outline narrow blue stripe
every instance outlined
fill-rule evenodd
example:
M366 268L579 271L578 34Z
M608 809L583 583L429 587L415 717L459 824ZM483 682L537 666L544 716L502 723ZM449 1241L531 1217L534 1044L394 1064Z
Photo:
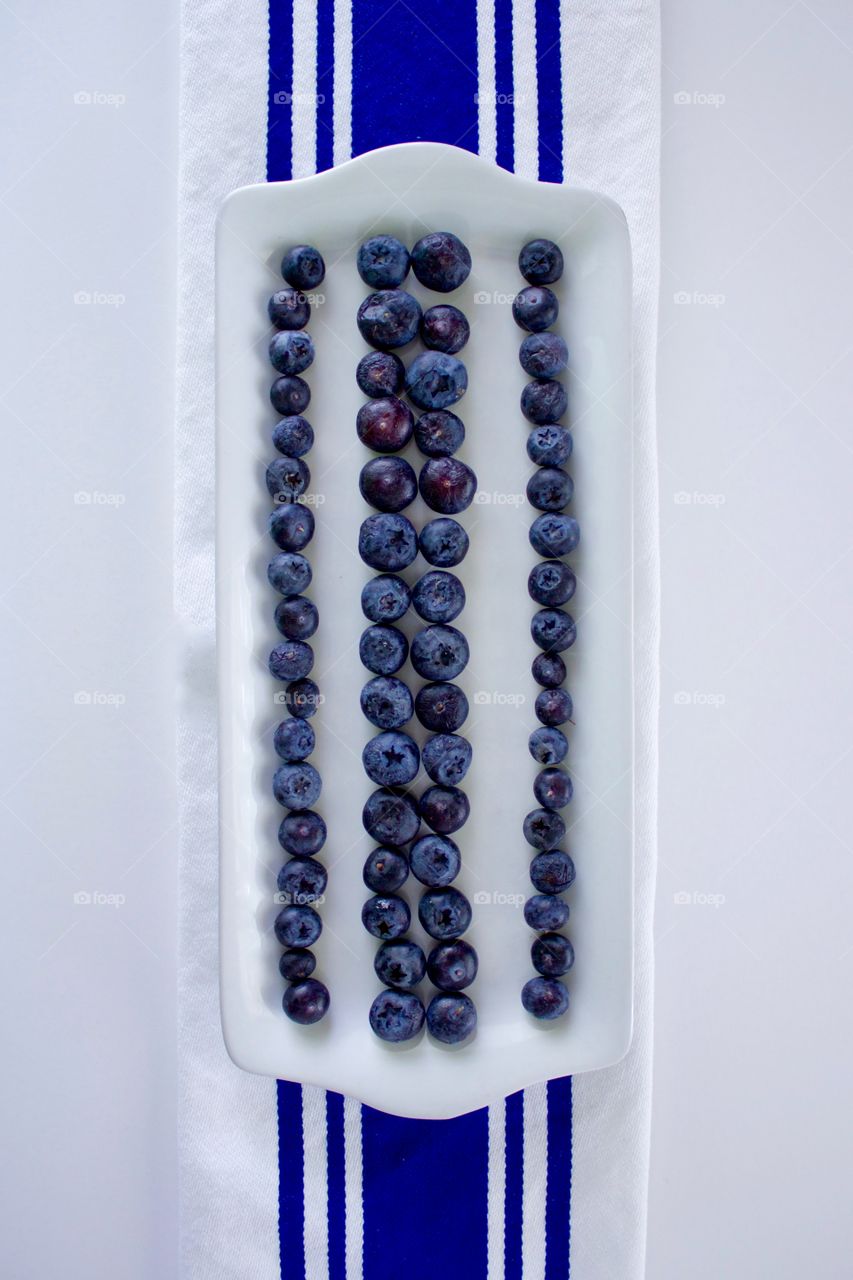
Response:
M539 180L562 183L563 177L562 148L563 115L561 75L560 31L560 13L558 0L536 0L536 49L537 53Z
M511 171L514 166L514 137L513 75L512 52L513 45L512 26L512 0L495 0L495 70L496 92L496 159L499 166Z
M302 1091L298 1084L282 1081L277 1081L279 1183L279 1235L281 1280L305 1280L304 1243L304 1194L303 1190L304 1170L302 1108Z
M546 1204L546 1257L545 1280L568 1280L570 1268L570 1227L572 1152L572 1078L566 1077L548 1082L548 1111L547 1124L548 1146L548 1170Z
M365 1106L362 1111L363 1131L364 1280L388 1280L389 1273L410 1280L487 1280L488 1112L485 1108L448 1121L411 1120L385 1114ZM452 1254L448 1253L447 1240L431 1233L452 1229Z
M506 1099L505 1160L505 1280L522 1280L522 1204L523 1180L523 1091L519 1091Z
M333 122L334 90L333 64L334 60L334 0L318 0L317 55L317 131L316 168L318 172L331 168L333 163L334 126Z
M346 1209L345 1176L344 1111L343 1095L327 1091L326 1098L327 1136L328 1244L329 1280L346 1280Z
M410 7L402 0L353 0L353 101L352 134L353 155L402 141L431 140L460 146L476 152L478 141L476 93L478 88L476 10L475 0L420 0Z
M293 0L269 0L269 56L268 101L267 181L287 180L292 176L292 117L293 67L292 44Z

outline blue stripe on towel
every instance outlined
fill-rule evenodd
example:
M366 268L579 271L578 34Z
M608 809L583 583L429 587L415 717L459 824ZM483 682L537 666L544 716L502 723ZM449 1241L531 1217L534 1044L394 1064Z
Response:
M334 139L333 120L334 98L334 0L318 0L317 23L317 123L316 166L318 172L331 168L333 164L333 147Z
M538 95L539 162L539 180L562 183L563 177L562 146L563 125L561 81L560 22L559 5L553 0L536 0L536 47Z
M505 1134L505 1160L506 1166L505 1199L505 1280L522 1280L522 1204L524 1151L523 1128L523 1091L519 1091L506 1099L505 1106L506 1125Z
M419 1121L390 1116L366 1106L362 1109L363 1131L364 1280L387 1280L389 1274L410 1280L487 1280L488 1116L486 1108L448 1121ZM446 1238L433 1237L432 1230L452 1231L452 1252Z
M269 20L268 132L267 141L267 181L288 180L292 174L292 113L291 98L293 90L293 55L292 46L293 0L269 0L268 12Z
M279 1198L279 1230L281 1280L305 1280L304 1239L303 1147L302 1090L298 1084L277 1081L278 1118Z
M496 142L496 164L511 171L514 165L513 51L512 22L512 0L494 0L495 41Z
M326 1092L327 1137L328 1232L328 1248L329 1280L346 1280L346 1211L344 1117L343 1096L336 1093Z
M572 1172L572 1078L566 1077L548 1083L548 1172L546 1202L546 1263L545 1280L568 1280L569 1270L571 1176Z

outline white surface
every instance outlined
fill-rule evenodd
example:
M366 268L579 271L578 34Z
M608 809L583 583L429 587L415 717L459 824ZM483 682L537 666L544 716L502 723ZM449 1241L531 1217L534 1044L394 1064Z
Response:
M220 698L220 942L223 1025L232 1059L248 1070L332 1088L387 1111L441 1119L478 1108L540 1080L610 1065L624 1055L630 1038L632 987L632 576L630 387L621 375L630 362L631 277L627 227L616 205L590 192L522 181L459 149L423 143L385 149L309 180L244 188L228 198L217 231L217 652ZM427 1037L392 1051L370 1032L366 1014L381 986L372 968L377 945L360 924L363 861L375 844L361 826L362 807L374 788L361 769L361 750L374 731L357 709L366 674L358 658L361 586L373 575L357 553L359 525L371 510L358 494L358 473L372 453L359 444L353 423L364 398L354 379L355 364L368 349L354 323L365 288L355 268L355 246L379 226L411 245L427 229L453 228L471 249L474 269L451 300L469 316L473 332L464 352L470 389L456 408L467 425L461 456L479 477L474 503L460 518L470 532L471 551L454 571L465 585L467 603L457 622L470 642L471 660L458 679L471 707L462 731L474 746L474 761L464 783L472 815L458 835L464 865L456 884L474 904L468 938L479 952L480 972L470 990L479 1014L477 1035L453 1053ZM567 767L576 784L566 845L578 861L569 929L579 958L570 974L571 1015L545 1028L523 1013L518 991L529 972L530 932L522 917L530 855L520 831L537 769L526 747L537 689L532 679L526 577L538 558L529 545L525 429L508 430L526 376L518 364L519 331L508 305L518 284L517 251L534 232L559 240L566 260L559 325L572 353L569 387L576 444L570 467L577 489L570 509L581 523L581 545L569 559L580 581L569 608L581 630L566 659L576 712ZM271 620L277 596L266 580L268 499L263 477L275 415L269 406L266 299L281 283L278 263L289 242L320 245L329 267L309 324L317 355L308 372L315 443L307 457L318 530L308 549L321 625L312 640L323 703L311 722L317 734L316 764L326 785L316 808L326 816L330 837L321 857L329 870L317 971L333 995L323 1027L305 1029L282 1017L275 934L275 872L283 859L275 835L283 813L270 792L276 760L270 737L283 712L265 657L280 638ZM417 921L418 882L401 889L413 913L412 937L426 949L432 944ZM419 498L405 511L419 530L433 514ZM425 307L441 300L412 278L405 283ZM415 692L423 683L408 665L399 673ZM406 191L405 204L388 210L388 191ZM416 469L424 460L412 442L403 453ZM421 560L404 574L412 584L427 565ZM413 720L406 728L422 744L427 736ZM418 622L409 615L404 626L411 640Z
M849 1216L850 1072L848 911L850 871L844 756L853 698L848 647L850 568L849 348L851 17L846 5L664 3L664 264L660 396L664 577L664 669L660 886L649 1280L844 1278L853 1241ZM23 621L6 616L5 806L4 1124L8 1150L0 1255L16 1278L175 1275L172 778L168 767L173 719L168 571L174 171L174 13L168 4L107 9L86 3L3 12L6 179L2 201L5 300L2 387L6 426L4 587L23 575L5 599ZM78 887L122 893L122 871L159 836L128 877L125 908L76 913L70 898ZM126 692L121 714L145 746L116 721L72 702L78 688ZM123 311L71 309L75 289L126 294ZM123 510L74 508L77 487L127 493ZM73 108L79 89L126 93L125 108ZM726 493L724 509L673 503L674 492ZM726 895L721 907L675 905L679 891ZM726 96L720 108L672 102L680 90ZM725 306L674 303L678 291L726 294ZM678 691L725 694L725 704L673 702ZM49 617L51 648L76 670L73 676L35 638ZM75 869L69 875L43 842Z

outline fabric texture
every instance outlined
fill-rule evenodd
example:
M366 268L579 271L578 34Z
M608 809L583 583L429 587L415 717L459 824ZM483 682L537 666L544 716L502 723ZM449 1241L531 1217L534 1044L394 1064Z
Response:
M654 376L658 259L659 36L657 0L614 6L587 0L559 5L548 0L269 0L197 0L182 14L179 379L176 449L176 611L183 644L179 745L181 802L180 1115L182 1274L192 1280L372 1280L392 1268L410 1280L437 1274L494 1280L634 1280L643 1274L651 1076L652 910L655 841L658 575ZM217 209L229 191L247 183L307 175L383 144L424 138L465 147L525 176L589 187L613 196L627 213L634 259L634 323L636 791L636 976L634 1041L626 1059L614 1068L523 1090L500 1105L452 1121L422 1122L393 1118L326 1091L246 1076L227 1060L219 1025L216 940L216 754L213 581L213 227ZM463 1239L454 1259L412 1226L447 1213L438 1177L447 1167L452 1151Z

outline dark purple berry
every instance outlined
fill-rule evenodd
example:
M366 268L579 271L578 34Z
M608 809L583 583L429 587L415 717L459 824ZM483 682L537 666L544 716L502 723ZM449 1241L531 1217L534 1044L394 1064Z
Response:
M536 715L542 724L549 726L559 726L571 720L573 712L573 705L571 695L563 688L542 689L537 696L534 706Z
M541 893L555 895L569 888L575 879L575 869L571 857L560 849L549 849L537 853L530 864L530 878L535 888Z
M552 607L562 605L573 597L576 587L576 576L569 566L558 560L547 560L538 563L531 569L528 579L528 590L532 599L543 605Z
M421 925L429 935L437 940L444 940L458 937L469 928L472 916L471 906L466 897L458 890L452 887L428 890L421 897L418 907L418 914Z
M470 328L467 318L458 308L448 304L438 304L426 310L421 317L420 332L422 340L428 348L450 354L455 354L464 347L470 337Z
M549 850L563 839L566 833L566 824L562 817L556 812L542 808L531 811L526 815L523 825L524 836L528 843L539 850Z
M401 359L393 353L374 351L367 354L360 360L356 370L356 378L358 386L364 394L372 398L396 396L403 389L405 377L405 367Z
M453 733L461 727L468 715L468 701L462 689L455 684L443 682L425 684L418 692L415 699L415 711L420 722L429 731L439 733Z
M464 243L451 232L435 232L422 237L414 246L411 256L412 267L419 282L427 288L442 293L449 292L461 286L467 278L471 269L471 255Z
M526 491L528 500L532 506L543 511L561 511L571 500L573 493L573 481L566 471L556 467L541 467L529 478Z
M478 958L475 949L466 941L459 939L438 944L430 953L427 962L427 972L433 985L444 991L459 991L469 986L477 976L478 966Z
M514 300L512 308L514 318L519 327L534 333L539 333L554 324L559 314L559 303L554 293L546 286L530 286L520 291Z
M381 350L400 348L413 340L417 334L421 315L421 307L415 298L402 289L381 290L370 295L361 303L357 315L357 324L362 336L372 346Z
M460 418L448 410L434 410L421 415L415 424L414 435L416 443L421 452L431 458L450 456L460 448L465 438L465 428Z
M327 987L321 982L313 978L309 978L291 985L286 989L282 998L282 1003L285 1014L293 1021L301 1025L311 1025L321 1020L329 1009L330 997Z
M407 880L409 872L409 865L405 856L399 849L381 846L372 851L366 859L363 870L363 878L365 885L375 893L382 895L396 892Z
M547 932L534 941L531 947L531 957L534 968L541 974L547 977L560 977L570 970L574 962L574 951L571 941L561 933Z
M392 453L404 448L413 435L414 419L411 409L401 400L394 396L370 400L359 409L356 421L357 433L363 444L378 453Z
M534 795L539 804L548 810L557 810L565 807L571 801L573 793L573 786L570 777L566 771L558 767L547 767L540 772L534 781Z
M298 289L288 288L274 293L268 302L268 312L271 323L279 330L299 330L304 328L308 322L310 315L310 307L307 299Z
M315 289L325 278L325 266L323 258L317 249L309 245L297 245L287 250L282 259L281 266L281 274L288 284L302 290Z
M537 977L528 981L522 989L521 998L525 1010L538 1019L551 1021L565 1014L569 1006L569 993L564 984L557 979Z
M565 369L568 359L568 352L565 341L558 334L547 332L531 334L522 341L519 352L519 361L525 372L531 377L540 379L554 377Z
M385 788L372 792L364 807L362 818L363 824L368 834L380 844L398 846L405 845L415 838L420 827L420 818L415 800L407 794L398 794Z
M311 396L310 388L303 378L296 375L288 375L277 378L272 384L270 390L270 400L275 410L283 416L301 415L308 406Z
M428 788L420 798L420 814L423 821L438 834L449 835L460 829L468 819L470 812L470 804L465 792L455 787L443 787L435 785Z
M559 687L565 681L567 672L566 665L561 656L556 653L538 653L532 663L531 672L536 683L545 688Z
M477 487L477 478L472 469L455 457L444 457L428 460L421 469L419 479L420 493L427 505L433 510L442 514L453 515L465 510L472 503Z
M271 497L278 503L291 502L303 494L310 482L310 472L305 462L300 458L281 457L273 460L266 469L266 485Z
M397 513L412 503L418 492L417 480L414 470L405 459L393 455L370 459L362 469L359 481L360 490L364 500L379 511Z
M455 357L438 351L428 351L416 357L407 369L405 384L407 393L412 402L423 410L438 410L447 408L461 399L467 388L468 382L466 366Z

